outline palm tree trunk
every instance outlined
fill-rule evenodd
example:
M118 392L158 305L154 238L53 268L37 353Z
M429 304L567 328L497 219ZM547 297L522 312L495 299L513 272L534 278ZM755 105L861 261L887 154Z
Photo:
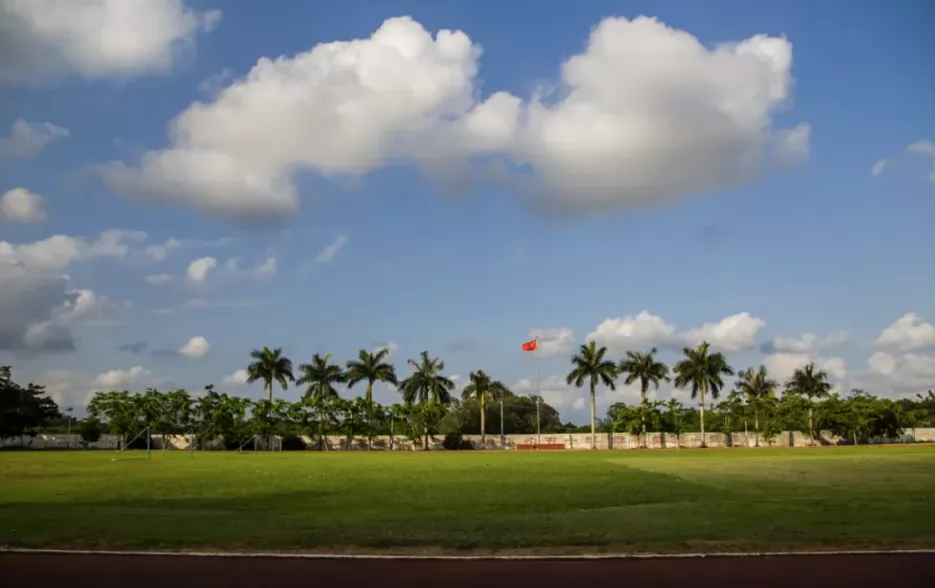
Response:
M646 387L647 387L645 382L641 382L641 406L642 444L642 448L646 448L646 437L647 433L645 408L646 404Z
M748 419L744 418L744 429L745 435L744 439L745 443L744 445L745 447L749 447L749 438L747 424L747 420Z
M758 413L755 417L755 428L756 432L755 447L759 447L760 433L758 415Z
M326 446L323 433L324 433L323 420L323 411L322 407L319 407L318 412L319 420L318 418L319 438L319 451L325 450Z
M590 413L591 435L591 449L596 450L596 441L595 418L596 407L595 406L595 382L592 377L590 384Z
M480 417L481 439L483 449L486 449L485 429L485 395L482 393L481 398L480 406L481 404Z
M700 415L701 437L702 435L701 443L701 447L704 448L706 447L705 427L704 421L705 407L705 390L703 386L700 390Z
M808 417L809 435L810 439L809 444L813 446L815 437L814 432L813 407L809 406Z
M366 393L366 398L368 410L367 418L368 434L368 451L372 451L372 439L373 435L372 422L372 390L373 382L368 380L368 385Z

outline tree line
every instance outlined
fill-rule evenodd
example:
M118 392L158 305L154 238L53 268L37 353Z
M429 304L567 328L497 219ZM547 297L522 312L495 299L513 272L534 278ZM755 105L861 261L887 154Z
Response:
M302 434L317 438L323 450L327 435L365 436L370 444L377 435L403 436L427 446L430 435L447 435L446 445L459 445L459 435L491 432L487 420L499 418L500 426L493 429L501 434L591 432L593 449L597 432L624 432L639 435L644 447L648 430L677 434L701 429L703 447L707 420L713 430L726 433L754 430L757 446L761 439L770 444L782 430L800 430L817 440L824 429L855 442L877 436L898 437L906 428L935 426L935 396L931 391L914 399L889 400L855 389L846 399L833 392L826 373L809 364L797 370L783 385L771 378L765 366L739 371L731 392L720 402L726 378L736 374L722 353L712 353L708 343L682 349L682 358L671 367L657 359L655 347L648 352L628 351L620 361L608 358L607 349L592 342L580 346L572 358L567 384L590 389L590 428L561 423L557 410L535 396L517 396L504 383L479 370L472 372L459 400L453 395L455 383L443 374L445 363L426 352L406 361L412 373L400 380L394 365L387 361L389 350L360 351L357 358L340 365L329 355L314 354L310 362L296 366L277 348L252 350L246 371L248 383L261 382L268 396L260 401L219 393L209 384L197 398L185 391L96 391L88 406L88 416L77 429L88 443L97 440L102 432L131 437L147 426L157 436L193 432L203 445L219 441L226 447L238 447L259 435L290 439ZM29 384L25 389L13 382L8 366L0 374L0 438L61 428L63 416L41 386ZM605 420L595 418L596 388L602 385L614 391L619 383L639 385L640 402L632 407L619 402L609 408ZM669 381L699 401L698 409L685 407L678 400L649 401L649 391ZM398 390L402 401L385 407L373 401L373 386L380 381ZM274 387L287 390L290 384L306 388L297 403L273 398ZM340 397L338 386L364 387L364 394L351 400Z

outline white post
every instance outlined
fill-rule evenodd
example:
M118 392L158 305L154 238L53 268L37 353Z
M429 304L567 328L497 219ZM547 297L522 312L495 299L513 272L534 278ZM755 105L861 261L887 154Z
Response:
M540 352L538 346L538 335L535 339L536 343L535 353L536 359L536 387L537 431L537 448L541 441L541 435L540 430L541 426L540 409Z

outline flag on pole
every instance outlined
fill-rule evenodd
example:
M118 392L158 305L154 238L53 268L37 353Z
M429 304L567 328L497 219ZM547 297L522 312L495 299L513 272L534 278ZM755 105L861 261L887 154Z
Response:
M533 351L537 350L537 338L529 341L522 344L522 351Z

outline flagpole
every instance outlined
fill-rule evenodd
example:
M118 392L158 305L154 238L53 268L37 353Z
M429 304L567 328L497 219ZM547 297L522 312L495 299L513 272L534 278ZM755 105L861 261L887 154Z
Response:
M537 448L541 441L541 429L540 406L540 352L538 346L538 335L536 338L536 348L535 352L536 358L536 403L537 425Z

